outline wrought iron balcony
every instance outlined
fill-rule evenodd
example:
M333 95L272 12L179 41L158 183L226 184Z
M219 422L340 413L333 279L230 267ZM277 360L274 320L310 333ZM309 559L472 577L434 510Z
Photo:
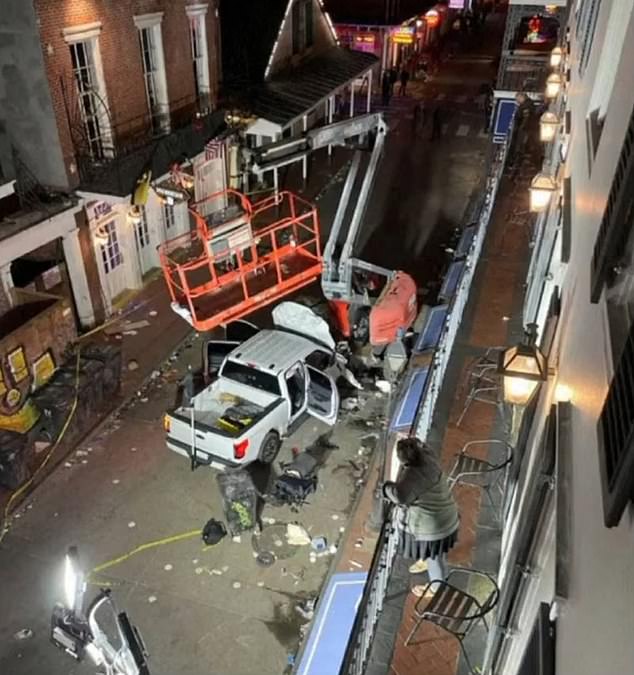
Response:
M497 89L505 91L539 93L544 94L546 80L551 71L549 64L549 58L547 54L541 54L530 51L519 51L507 52L501 56L497 82Z

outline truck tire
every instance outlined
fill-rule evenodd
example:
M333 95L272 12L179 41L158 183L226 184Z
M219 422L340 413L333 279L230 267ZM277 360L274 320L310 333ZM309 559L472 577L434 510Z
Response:
M269 431L264 438L261 445L259 453L259 459L262 463L271 464L276 458L280 448L281 444L280 438L277 432L273 431Z

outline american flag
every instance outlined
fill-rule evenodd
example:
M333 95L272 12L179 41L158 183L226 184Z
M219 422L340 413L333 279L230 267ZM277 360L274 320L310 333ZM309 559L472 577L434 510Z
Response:
M212 140L206 144L205 149L205 160L208 161L214 159L220 159L224 157L224 142L219 140Z

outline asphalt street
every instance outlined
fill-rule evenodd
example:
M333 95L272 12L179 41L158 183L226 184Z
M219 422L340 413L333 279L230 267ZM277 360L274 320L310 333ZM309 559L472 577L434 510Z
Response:
M90 438L22 506L0 548L0 673L8 675L71 675L96 672L87 664L77 665L48 642L50 610L61 592L63 554L69 544L78 544L90 568L131 551L141 544L200 528L208 518L221 515L220 498L212 471L202 468L192 473L186 460L165 449L161 417L174 398L177 383L189 364L198 365L203 337L192 335L189 345L165 365L161 376L99 434ZM256 566L250 541L225 541L210 550L194 537L137 554L108 569L95 582L107 585L142 630L151 654L152 675L242 675L282 673L299 646L303 621L294 608L301 600L316 596L326 579L330 558L326 555L311 564L306 547L285 551L270 569ZM464 54L445 64L439 75L426 83L411 82L407 97L394 96L386 113L390 129L385 156L375 186L356 254L374 263L410 272L422 287L433 283L447 263L444 248L463 216L466 205L483 174L487 139L482 132L483 115L476 97L481 83L492 80L491 61L486 55ZM265 509L266 529L297 520L314 536L321 535L335 546L350 514L364 464L361 436L384 415L385 401L371 393L361 396L361 411L343 416L331 439L339 448L325 450L318 494L299 514L275 507ZM429 110L442 105L443 133L440 140L430 141L431 127L413 129L414 105L423 98ZM309 420L283 447L282 458L290 456L292 447L308 447L327 429ZM332 217L339 193L335 186L320 199L322 221Z

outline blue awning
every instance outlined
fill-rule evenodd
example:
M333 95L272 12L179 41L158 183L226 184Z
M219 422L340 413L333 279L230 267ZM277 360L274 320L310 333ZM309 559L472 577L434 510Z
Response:
M456 259L463 258L468 254L476 233L476 226L468 226L463 232L457 247L454 255Z
M493 126L493 143L503 143L506 139L508 132L511 127L517 104L514 98L512 99L498 99Z
M429 372L429 367L425 367L412 370L409 375L407 382L402 395L398 402L395 415L393 416L390 429L393 431L409 431L413 425L425 387Z
M452 298L455 292L465 266L465 261L456 261L451 264L445 277L440 291L438 296L439 300L446 302Z
M444 304L433 307L429 313L424 327L417 339L414 348L414 353L421 353L427 350L435 348L438 344L441 336L448 310L448 306Z
M326 588L321 597L316 615L297 671L298 675L323 675L327 673L338 673L343 661L367 578L367 572L333 574L329 580Z

